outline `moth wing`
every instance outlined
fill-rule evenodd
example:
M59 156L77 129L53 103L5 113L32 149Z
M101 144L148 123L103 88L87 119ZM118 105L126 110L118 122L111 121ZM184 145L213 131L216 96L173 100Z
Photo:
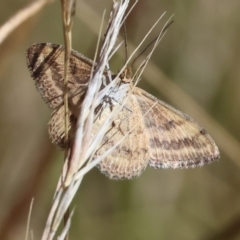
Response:
M156 168L186 168L190 167L201 166L206 163L209 163L219 158L219 152L218 148L210 135L189 116L161 101L139 88L135 88L134 93L135 97L136 97L141 110L142 116L144 116L144 125L147 131L148 143L150 151L150 158L149 165Z
M26 54L27 59L27 63L29 70L37 88L41 95L44 101L53 109L60 106L63 102L63 96L64 62L64 47L60 45L49 43L41 43L30 46L27 50ZM85 92L86 86L88 82L92 66L92 61L76 51L72 50L70 57L70 65L68 75L68 93L70 97L73 96L79 95L79 99L81 94L81 93Z
M70 109L68 109L68 114L69 120L68 118L69 123L68 128L69 126L68 132L69 136L68 137L69 141L65 144L65 125L64 120L65 112L64 105L61 105L53 110L51 117L48 124L48 131L51 142L55 144L61 148L64 148L72 142L75 132L74 132L76 129L77 117L75 117L72 113Z
M96 157L97 156L104 154L107 150L111 148L120 141L121 141L119 145L99 163L98 168L111 179L130 179L139 176L145 169L148 163L149 158L150 158L148 146L148 140L146 137L145 129L143 119L139 118L140 111L138 103L134 96L130 95L128 99L124 104L124 106L115 119L112 123L103 140L99 148L96 153ZM103 108L102 112L96 120L94 124L94 132L97 132L99 128L103 123L112 110L110 106ZM120 140L125 137L122 141Z

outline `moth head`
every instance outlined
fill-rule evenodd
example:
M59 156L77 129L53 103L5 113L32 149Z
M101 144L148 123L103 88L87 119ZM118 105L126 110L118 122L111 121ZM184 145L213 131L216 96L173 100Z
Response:
M120 78L123 83L130 83L132 80L132 68L130 67L126 67L120 75Z

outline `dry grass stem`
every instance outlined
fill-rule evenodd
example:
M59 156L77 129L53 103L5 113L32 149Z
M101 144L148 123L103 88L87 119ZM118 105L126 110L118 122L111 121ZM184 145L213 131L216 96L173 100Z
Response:
M64 109L65 115L64 113L65 131L65 143L69 142L68 141L68 129L69 125L68 118L68 78L69 61L72 47L72 31L74 12L75 14L76 1L74 0L61 0L62 11L63 27L65 47L64 71Z
M75 14L76 1L74 0L61 0L62 12L63 25L64 39L65 45L64 66L64 87L63 91L64 97L64 115L65 135L65 144L67 144L69 136L68 135L69 124L68 107L68 73L70 62L70 57L72 46L72 31L74 12ZM68 209L65 214L64 219L64 224L66 224L66 222L69 217L69 209ZM65 156L66 158L67 154L68 149L65 149ZM66 235L66 239L68 238Z
M89 86L85 97L81 107L77 125L77 129L75 139L71 149L70 149L64 165L63 171L59 181L52 208L49 215L42 239L53 239L63 217L78 189L82 179L82 177L75 177L77 172L81 169L82 170L87 167L87 171L94 167L101 159L97 159L92 162L88 162L88 161L98 146L107 130L113 119L113 113L106 121L99 132L94 136L92 136L92 129L94 117L94 109L103 101L99 97L99 93L100 86L104 80L103 72L104 72L108 63L109 57L113 50L121 26L125 11L126 11L129 1L120 2L114 1L111 15L111 19L105 39L99 55L98 61L96 61L96 68L93 73L93 75L89 82ZM109 87L105 87L107 88L102 90L101 95L103 97L109 93ZM64 237L66 230L64 230L60 236L60 237ZM67 224L65 229L69 227L70 225L70 219ZM63 178L65 180L65 184L60 184ZM112 112L116 114L116 110ZM90 148L92 152L89 151Z
M89 143L89 137L91 136L92 132L93 121L94 115L94 109L89 107L91 107L91 103L96 107L98 104L93 104L94 99L94 95L95 93L96 95L99 90L101 82L99 81L100 82L95 81L95 85L93 84L91 87L91 80L88 89L91 89L85 97L81 110L77 127L76 136L76 141L74 141L73 148L74 152L70 154L70 150L68 155L72 157L71 158L67 158L68 162L67 174L65 177L64 183L66 186L69 185L69 181L74 173L80 168L82 167L82 166L88 158L85 153L85 151L86 147L83 147L84 143ZM100 38L102 30L102 24L101 24L97 46L95 55L93 63L93 67L95 65L99 46ZM90 79L93 79L93 73L94 69L92 68L90 76ZM100 103L105 94L103 94L101 99L99 99L99 103ZM85 155L85 161L81 161L83 155L84 157ZM102 74L103 72L99 73L101 74L99 79L102 79ZM94 145L89 144L89 148ZM86 118L89 120L85 123ZM85 125L85 129L84 128L84 123ZM98 84L97 86L96 84L97 82ZM103 17L105 14L104 12ZM108 64L107 62L106 65Z
M29 19L29 18L33 16L43 8L47 3L51 2L51 0L37 0L30 4L26 7L18 12L3 25L0 28L0 44L2 44L5 39L19 26L25 21Z
M68 233L69 229L71 225L72 215L73 217L74 210L72 211L71 212L68 218L66 223L65 224L64 229L63 229L61 234L58 238L58 240L62 240L66 239L66 237Z

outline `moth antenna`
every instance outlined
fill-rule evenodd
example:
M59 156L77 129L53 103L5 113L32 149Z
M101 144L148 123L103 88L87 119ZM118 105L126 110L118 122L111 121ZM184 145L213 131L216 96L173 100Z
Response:
M154 38L145 48L141 53L140 51L140 54L136 56L136 58L132 61L131 68L133 68L133 66L136 61L149 47L155 42L156 42L159 37L160 36L158 36ZM174 21L173 19L172 21L167 24L164 28L161 33L161 36L160 37L165 33L167 29Z
M125 65L128 59L128 52L127 37L126 23L125 21L123 25L124 27L124 37L125 51Z

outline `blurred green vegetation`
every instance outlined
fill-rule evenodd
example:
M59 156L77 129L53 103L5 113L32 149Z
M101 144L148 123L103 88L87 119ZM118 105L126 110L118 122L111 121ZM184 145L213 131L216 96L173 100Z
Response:
M110 181L95 168L85 178L73 204L76 208L72 224L70 239L90 240L94 239L157 240L161 239L176 240L201 240L240 239L240 156L233 159L220 146L221 156L220 161L200 168L184 170L156 170L148 168L141 177L130 181ZM36 89L26 66L25 51L32 43L48 42L62 44L63 40L60 1L54 1L10 35L0 47L0 169L0 239L23 239L25 234L27 219L31 198L35 197L31 222L35 238L39 240L46 220L63 162L63 155L47 138L47 124L51 111L44 103ZM166 16L152 33L145 45L156 36L168 18L174 13L174 23L170 28L152 57L152 62L167 76L188 94L228 132L239 141L240 137L240 116L239 112L240 100L240 1L212 1L194 0L190 1L164 0L139 1L127 20L128 42L136 46L161 14L167 10ZM96 46L98 32L92 29L99 29L101 23L97 20L107 8L107 17L111 7L111 1L104 0L98 1L77 1L77 14L75 18L73 33L73 48L90 58L93 58ZM0 11L0 25L4 23L20 9L27 5L29 1L2 0ZM151 85L149 78L145 76L139 85L156 96L173 104L187 106L192 104L182 101L174 102L170 88L168 98ZM222 135L211 134L215 125L206 129L217 143L221 141L225 149L231 149L231 142ZM125 61L118 53L112 61L112 69L117 72ZM183 107L185 111L201 124L205 121L192 110ZM94 14L89 16L85 8L86 4ZM124 47L118 51L124 53Z

